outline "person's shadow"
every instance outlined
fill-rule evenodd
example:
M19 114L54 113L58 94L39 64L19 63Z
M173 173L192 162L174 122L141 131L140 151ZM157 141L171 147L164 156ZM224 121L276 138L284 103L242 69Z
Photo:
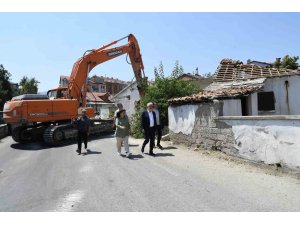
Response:
M121 156L125 158L127 158L131 160L137 160L143 158L145 157L140 154L132 154L128 157L125 157L127 156L122 154Z
M168 147L164 147L160 150L166 150L177 149L177 147L171 146L166 146Z
M132 160L136 160L144 158L141 154L135 154L137 155L131 154L128 158Z
M155 156L153 157L161 157L174 156L174 154L170 153L155 153ZM149 155L149 153L145 153L143 154Z
M98 154L102 154L102 152L95 151L91 151L90 149L85 150L88 151L81 154L84 156L87 155Z

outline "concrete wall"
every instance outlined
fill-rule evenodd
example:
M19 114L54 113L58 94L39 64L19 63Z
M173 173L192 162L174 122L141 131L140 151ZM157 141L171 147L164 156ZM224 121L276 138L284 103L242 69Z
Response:
M272 91L274 92L275 102L275 112L269 112L266 114L271 115L300 115L300 97L299 93L300 81L300 76L295 75L293 76L286 76L270 78L266 79L264 87L262 91ZM285 81L288 81L288 86L286 90L286 88ZM260 115L265 114L267 113L259 112Z
M248 115L250 116L254 116L258 115L258 106L257 97L257 93L253 93L246 97L247 101Z
M226 116L242 116L242 112L241 101L240 99L230 99L226 100L223 100L224 103L223 108L223 115Z
M87 103L88 108L89 107L93 107L95 112L100 112L100 118L103 119L107 119L113 116L113 112L115 111L116 107L115 108L114 103L112 103L106 104L108 103L103 104L99 103L100 104L95 104Z
M289 117L289 116L275 116L271 117L239 117L241 118L233 117L221 117L217 120L224 122L229 126L231 126L235 142L233 146L235 154L240 157L251 160L268 164L281 164L282 166L297 170L300 170L300 116Z
M171 105L169 108L169 121L170 139L176 144L184 144L188 146L199 147L210 149L220 150L228 154L240 157L257 162L262 162L268 164L280 164L284 167L300 171L300 116L269 116L229 117L223 116L223 106L226 104L225 101L217 101L209 103L202 103L182 105Z
M177 133L181 132L186 135L190 135L192 132L194 128L196 120L196 113L198 109L198 105L185 105L185 107L178 106L170 107L168 108L169 122L169 129L175 133Z
M8 128L6 124L0 124L0 139L6 137L8 134Z
M110 116L110 111L114 111L114 108L116 108L112 105L101 105L100 110L100 118L104 119L108 119Z

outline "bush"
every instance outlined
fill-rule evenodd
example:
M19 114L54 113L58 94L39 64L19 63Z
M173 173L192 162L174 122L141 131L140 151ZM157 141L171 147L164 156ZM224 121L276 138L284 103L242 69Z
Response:
M160 106L159 111L160 109L161 124L167 127L168 123L168 100L172 98L179 97L188 96L195 93L199 92L200 88L196 84L192 82L179 79L178 80L179 76L183 74L183 69L177 61L171 75L167 77L165 77L162 63L160 63L159 68L154 68L155 79L154 83L146 88L145 96L141 97L140 102L140 107L134 115L133 115L131 132L134 137L138 138L143 137L141 130L141 111L146 108L147 102L157 102Z
M135 138L143 138L143 134L141 128L141 116L142 112L140 111L136 111L138 112L134 113L131 119L132 120L131 123L131 135Z

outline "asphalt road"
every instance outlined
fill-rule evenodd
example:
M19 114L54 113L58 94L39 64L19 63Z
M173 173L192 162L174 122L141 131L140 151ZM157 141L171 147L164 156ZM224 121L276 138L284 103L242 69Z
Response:
M48 148L41 143L17 144L9 137L2 139L0 143L0 211L300 211L300 180L289 176L269 174L263 170L249 165L239 164L189 150L176 146L172 146L168 143L163 143L167 149L163 150L154 149L158 156L152 157L146 154L141 155L140 148L141 140L130 139L131 148L133 155L132 159L118 156L115 147L115 138L109 135L89 142L90 153L82 155L75 154L76 144L55 148Z

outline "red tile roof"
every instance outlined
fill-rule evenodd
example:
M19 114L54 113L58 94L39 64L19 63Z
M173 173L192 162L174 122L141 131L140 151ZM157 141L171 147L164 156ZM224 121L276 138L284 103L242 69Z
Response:
M259 85L247 85L249 86L232 87L228 88L223 88L212 90L205 90L193 95L184 97L174 98L169 100L169 103L175 103L173 104L179 103L183 103L202 102L206 102L214 100L212 99L217 99L234 98L236 97L250 94L256 91L262 87Z
M87 97L89 101L94 102L103 102L108 103L112 102L107 98L109 98L109 94L105 93L91 92L87 92L87 96L85 97Z

